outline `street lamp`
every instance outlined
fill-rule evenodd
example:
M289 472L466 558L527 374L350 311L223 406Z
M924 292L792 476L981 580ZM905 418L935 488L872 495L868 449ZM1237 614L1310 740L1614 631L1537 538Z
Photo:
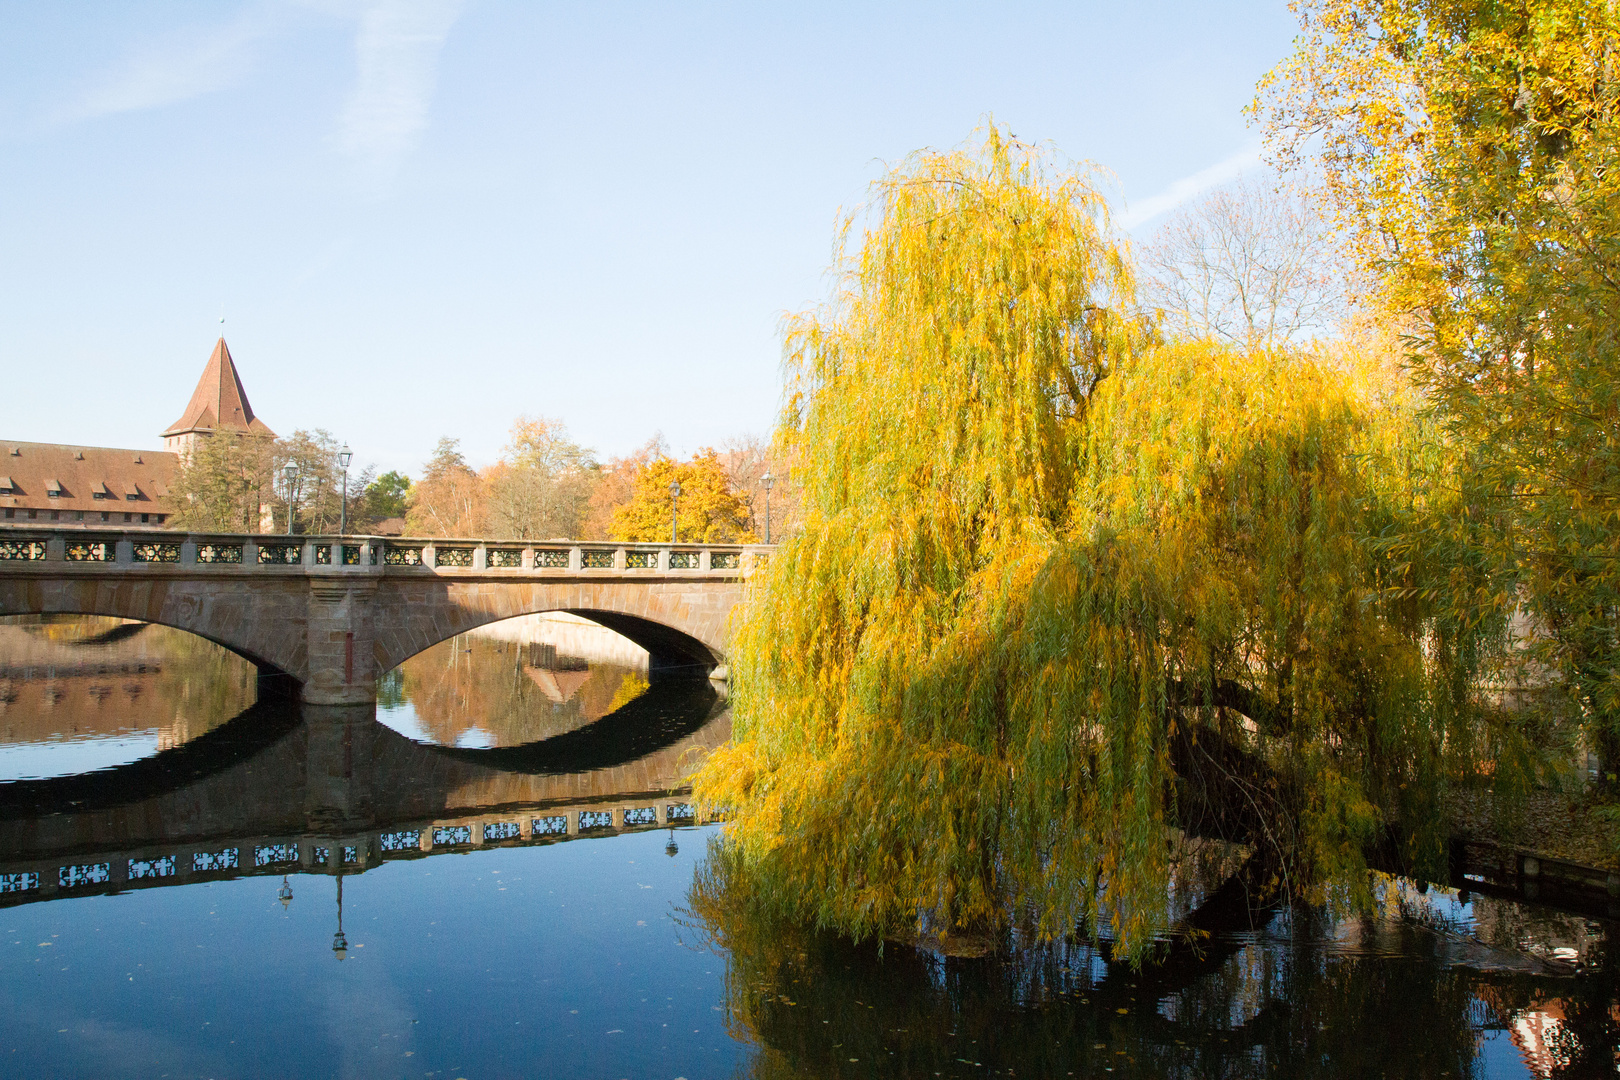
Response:
M672 480L668 486L672 499L672 544L678 543L678 499L683 492L678 480Z
M678 854L679 850L678 845L675 839L673 826L672 827L664 849L666 855L673 858Z
M347 481L347 474L352 458L352 452L345 442L338 455L338 461L343 470L342 501L340 505L340 535L346 535Z
M287 491L287 535L293 535L294 503L296 496L296 484L300 469L295 461L288 461L283 470Z
M289 907L293 897L293 892L286 875L284 875L283 881L278 892L278 898L285 910Z
M337 875L337 930L333 938L332 950L336 958L341 961L346 958L347 950L347 943L342 928L342 885L343 875L340 869Z
M767 469L761 480L764 491L765 524L764 533L764 543L770 544L770 491L775 479Z

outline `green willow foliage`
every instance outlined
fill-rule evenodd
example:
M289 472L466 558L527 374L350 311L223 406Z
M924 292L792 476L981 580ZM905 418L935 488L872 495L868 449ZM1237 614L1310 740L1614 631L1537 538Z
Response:
M953 153L920 152L877 184L870 227L847 257L836 302L790 327L791 396L781 437L804 462L804 525L776 554L733 630L734 739L697 776L699 798L731 808L730 843L760 905L857 936L982 933L1018 920L1045 937L1088 925L1137 953L1167 916L1167 827L1188 816L1177 795L1201 747L1225 747L1256 766L1259 786L1223 788L1261 806L1256 837L1294 888L1318 896L1365 881L1363 851L1387 823L1407 826L1414 853L1437 853L1431 802L1444 783L1505 749L1467 706L1486 628L1448 624L1432 597L1472 572L1465 566L1396 565L1366 541L1406 516L1444 512L1415 495L1444 461L1405 403L1369 370L1278 352L1238 352L1203 343L1160 345L1134 320L1128 256L1109 230L1106 204L1084 178L991 127L980 144Z

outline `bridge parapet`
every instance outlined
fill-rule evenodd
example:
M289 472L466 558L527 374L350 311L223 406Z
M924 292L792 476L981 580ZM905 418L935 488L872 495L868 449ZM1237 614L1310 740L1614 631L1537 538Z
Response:
M212 534L144 529L137 532L0 525L0 566L11 572L56 562L83 572L156 571L168 567L204 568L221 573L289 574L326 572L361 574L444 574L491 573L508 580L524 572L552 576L586 572L596 578L617 573L744 577L765 565L775 545L512 540L455 538L405 538L356 535L322 535Z
M158 530L130 532L0 526L0 615L64 613L113 615L185 629L232 649L272 672L292 676L304 700L316 704L366 704L374 701L377 676L431 645L489 622L541 611L570 611L593 619L648 649L654 673L699 669L724 678L728 616L748 578L765 567L773 549L769 545L626 543L325 535L208 534Z

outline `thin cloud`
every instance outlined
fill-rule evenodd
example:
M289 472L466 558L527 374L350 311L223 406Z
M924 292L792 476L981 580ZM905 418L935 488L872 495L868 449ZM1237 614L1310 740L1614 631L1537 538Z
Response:
M1260 149L1257 143L1246 148L1213 165L1172 183L1160 193L1129 206L1126 213L1120 219L1123 227L1129 230L1177 207L1207 190L1233 179L1260 162Z
M134 49L123 63L54 117L61 123L164 107L215 92L235 83L253 67L257 44L275 32L275 22L263 8L249 8L226 26L189 27L157 37Z
M428 121L428 110L436 84L440 50L463 5L461 0L377 0L364 8L356 38L357 82L340 118L336 140L341 150L363 163L389 171L417 142Z

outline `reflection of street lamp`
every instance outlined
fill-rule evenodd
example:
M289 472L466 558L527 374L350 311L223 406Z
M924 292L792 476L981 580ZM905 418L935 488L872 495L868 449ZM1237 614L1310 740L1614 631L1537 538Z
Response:
M333 938L332 951L338 960L346 959L347 943L342 928L342 883L343 877L341 869L337 875L337 909L338 915L337 930Z
M299 468L296 462L288 461L283 470L287 493L287 535L293 535L294 503L296 495L296 484L299 472Z
M678 499L683 492L678 480L672 480L668 486L672 499L672 544L678 543Z
M347 482L347 474L352 458L352 453L345 442L338 455L338 461L343 470L342 501L340 505L340 535L346 534Z
M767 469L761 480L764 491L765 526L764 531L764 543L770 544L770 491L775 479Z
M678 846L674 837L674 829L671 827L669 837L664 849L666 855L673 858L678 854Z
M289 907L293 897L293 893L286 876L284 875L283 882L278 892L278 897L285 911Z

